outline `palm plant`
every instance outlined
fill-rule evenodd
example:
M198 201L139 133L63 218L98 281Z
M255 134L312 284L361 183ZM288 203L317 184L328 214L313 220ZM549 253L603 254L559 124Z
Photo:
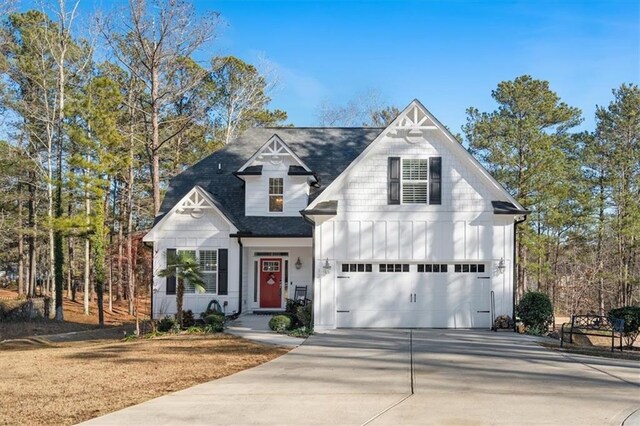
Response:
M192 254L188 252L178 252L167 256L167 267L158 272L158 275L162 277L175 277L177 281L176 296L176 300L177 312L176 316L177 322L182 329L183 325L183 300L186 280L201 291L205 290L204 286L203 275L198 262Z

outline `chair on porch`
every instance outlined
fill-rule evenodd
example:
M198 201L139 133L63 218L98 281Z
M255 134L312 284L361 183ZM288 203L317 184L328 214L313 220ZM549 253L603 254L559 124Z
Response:
M296 286L294 291L294 295L293 299L298 302L300 302L304 305L311 301L307 298L307 287L305 286Z

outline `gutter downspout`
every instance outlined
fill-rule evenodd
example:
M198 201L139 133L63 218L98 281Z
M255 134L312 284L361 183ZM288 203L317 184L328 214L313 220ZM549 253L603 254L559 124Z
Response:
M517 225L526 221L527 216L525 214L521 219L515 218L514 219L513 250L513 267L512 300L512 313L514 332L517 331L516 326L516 311L515 313L516 303L517 282L518 274L517 269L518 265L517 258Z
M243 268L242 269L243 263L243 246L240 235L237 239L239 247L239 298L238 315L242 314L242 305L243 299L242 301L243 294L242 290L243 290L242 280L243 276L242 272Z

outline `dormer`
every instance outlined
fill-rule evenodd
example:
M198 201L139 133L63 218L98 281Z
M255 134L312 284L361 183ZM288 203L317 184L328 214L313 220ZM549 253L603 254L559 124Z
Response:
M279 136L274 134L247 162L234 173L239 178L245 181L245 216L299 216L299 211L308 206L309 187L318 183L316 175L286 144Z

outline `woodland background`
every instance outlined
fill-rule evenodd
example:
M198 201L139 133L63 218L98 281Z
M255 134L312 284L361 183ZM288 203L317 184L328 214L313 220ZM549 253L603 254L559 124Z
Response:
M0 269L4 286L12 285L25 297L43 294L54 297L56 319L64 320L63 299L82 298L86 314L92 300L97 297L99 315L115 301L127 301L130 314L135 314L137 298L148 298L151 279L150 251L140 240L150 227L170 178L233 140L237 134L252 126L287 126L287 112L270 108L270 93L277 85L277 75L264 64L250 64L234 57L202 56L215 38L222 18L217 13L197 14L187 0L131 0L120 9L88 17L77 14L77 1L44 2L40 7L19 13L16 3L0 0L0 173ZM564 103L547 82L525 75L499 83L491 94L497 109L485 112L472 107L467 109L467 123L456 136L532 214L518 228L518 293L535 288L550 294L557 313L604 312L613 307L640 303L640 90L636 84L623 82L612 90L611 103L597 108L593 131L574 131L583 120L581 110ZM374 90L341 105L324 104L317 107L318 126L385 126L400 110L382 103Z

